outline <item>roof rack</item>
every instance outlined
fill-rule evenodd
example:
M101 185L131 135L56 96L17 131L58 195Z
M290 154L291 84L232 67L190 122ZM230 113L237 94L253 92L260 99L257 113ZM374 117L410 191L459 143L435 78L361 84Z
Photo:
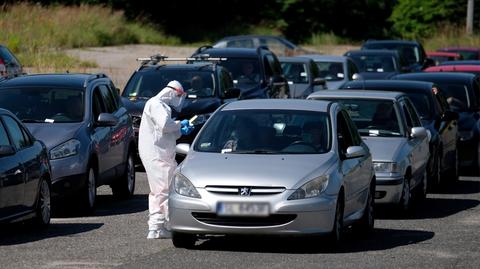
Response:
M103 73L95 73L97 74L92 74L87 77L84 82L84 87L87 87L88 83L89 82L95 79L102 78L107 78L107 75Z
M142 66L149 65L156 65L161 62L174 61L183 61L188 62L201 61L205 62L206 61L215 62L226 61L227 59L228 58L218 57L210 57L210 55L206 54L202 54L196 55L192 57L169 57L165 55L160 54L156 54L149 57L139 58L136 59L141 62L141 64L140 69Z

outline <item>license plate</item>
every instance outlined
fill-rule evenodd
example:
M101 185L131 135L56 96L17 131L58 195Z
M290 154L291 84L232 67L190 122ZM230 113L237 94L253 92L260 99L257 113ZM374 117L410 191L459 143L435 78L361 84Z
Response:
M217 204L217 215L222 216L269 216L269 203L229 203L221 202Z

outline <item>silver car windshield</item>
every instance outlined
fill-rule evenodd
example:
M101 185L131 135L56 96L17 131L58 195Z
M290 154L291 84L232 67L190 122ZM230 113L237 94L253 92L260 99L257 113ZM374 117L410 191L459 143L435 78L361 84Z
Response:
M247 110L221 111L215 114L203 128L194 145L194 150L201 152L211 152L229 154L319 154L325 153L330 150L331 138L331 130L329 118L327 113L319 112L291 110L271 110L264 109L260 110Z
M13 113L21 120L26 123L31 122L61 123L74 122L79 122L83 121L85 108L84 101L84 89L46 88L16 88L14 89L2 89L0 92L0 107L10 110Z
M403 136L400 127L398 117L393 102L388 100L362 99L335 99L335 101L343 104L346 108L351 118L356 125L359 132L362 136Z
M170 81L175 80L179 81L182 84L183 88L188 95L193 95L197 98L210 97L215 94L215 85L214 74L210 71L197 71L177 69L172 69L164 70L160 69L152 72L137 72L127 85L125 89L125 93L123 95L131 99L148 99L159 93Z

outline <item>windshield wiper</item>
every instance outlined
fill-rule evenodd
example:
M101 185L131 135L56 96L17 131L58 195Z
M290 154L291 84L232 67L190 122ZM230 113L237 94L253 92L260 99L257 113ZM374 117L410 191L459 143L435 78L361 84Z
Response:
M226 153L243 154L274 154L278 153L278 151L266 150L238 150L234 151L226 152Z
M20 120L24 123L45 123L45 121L44 120L32 119L22 119L24 120Z

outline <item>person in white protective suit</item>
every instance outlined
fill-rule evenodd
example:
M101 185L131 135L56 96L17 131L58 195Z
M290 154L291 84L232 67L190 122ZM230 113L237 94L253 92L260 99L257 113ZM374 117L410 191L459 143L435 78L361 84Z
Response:
M149 202L148 239L170 238L170 233L165 226L168 219L168 196L169 186L174 174L177 164L175 160L175 155L176 141L182 134L187 135L193 130L193 126L189 124L188 120L178 121L174 121L171 117L171 106L179 112L186 95L181 84L175 80L168 83L169 84L155 96L148 100L145 105L139 130L139 135L138 146L139 154L145 169L150 189Z

